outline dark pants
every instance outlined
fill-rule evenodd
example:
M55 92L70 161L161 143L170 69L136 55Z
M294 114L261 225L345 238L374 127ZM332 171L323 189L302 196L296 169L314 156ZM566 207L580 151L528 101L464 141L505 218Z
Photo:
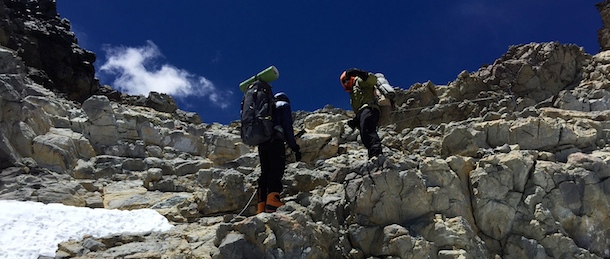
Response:
M360 136L362 141L364 145L368 150L368 154L369 158L382 154L382 148L380 138L377 133L377 123L379 119L380 114L379 110L372 108L365 108L359 112L358 121L359 126L360 130Z
M281 140L273 140L262 143L258 147L258 151L261 167L261 174L258 181L258 202L266 201L267 195L272 192L281 192L283 188L282 183L282 179L285 168L285 159L286 159L284 142Z

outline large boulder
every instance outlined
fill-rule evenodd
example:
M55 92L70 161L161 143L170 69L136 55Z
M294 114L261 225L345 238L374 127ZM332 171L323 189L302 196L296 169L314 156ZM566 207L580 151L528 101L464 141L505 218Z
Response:
M62 129L52 128L47 134L37 136L32 140L33 144L32 149L33 147L32 157L36 160L39 165L53 170L66 171L71 171L76 165L76 161L79 159L83 159L87 160L96 155L96 154L90 142L82 134L74 132L69 129Z

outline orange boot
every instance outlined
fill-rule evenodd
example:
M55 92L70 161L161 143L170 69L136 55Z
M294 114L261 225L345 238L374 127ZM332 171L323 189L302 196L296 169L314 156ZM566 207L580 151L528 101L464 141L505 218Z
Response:
M258 202L257 209L257 214L259 214L263 212L265 212L266 203L263 200L262 202Z
M266 212L271 213L276 211L278 207L283 206L284 204L280 199L280 193L278 192L272 192L267 195L267 197L265 209Z

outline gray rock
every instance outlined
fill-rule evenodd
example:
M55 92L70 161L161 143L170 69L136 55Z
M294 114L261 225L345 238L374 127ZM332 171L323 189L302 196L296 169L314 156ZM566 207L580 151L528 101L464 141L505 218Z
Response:
M177 110L178 108L175 102L172 97L166 94L162 93L154 92L150 92L147 98L146 97L145 105L154 109L158 111L163 112L171 113Z

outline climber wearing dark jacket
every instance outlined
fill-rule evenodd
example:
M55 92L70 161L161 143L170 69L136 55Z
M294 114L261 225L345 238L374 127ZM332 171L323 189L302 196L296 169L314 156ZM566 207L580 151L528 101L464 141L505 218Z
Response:
M275 136L270 140L260 144L258 147L258 151L261 167L261 174L258 183L258 200L257 213L266 212L275 212L277 208L284 204L280 199L280 194L283 188L281 181L284 173L286 156L285 153L285 144L286 142L295 154L296 161L300 161L301 157L300 148L295 139L293 127L292 113L289 99L285 93L281 92L274 95L274 108L272 112L272 116L274 124Z
M382 153L382 148L380 138L377 133L377 124L380 114L380 110L377 104L374 92L374 87L377 82L377 78L374 74L358 69L353 68L345 71L340 75L340 80L344 90L350 94L350 103L356 115L353 119L349 120L348 124L352 129L357 128L360 130L360 136L364 145L368 150L368 158L375 161Z

